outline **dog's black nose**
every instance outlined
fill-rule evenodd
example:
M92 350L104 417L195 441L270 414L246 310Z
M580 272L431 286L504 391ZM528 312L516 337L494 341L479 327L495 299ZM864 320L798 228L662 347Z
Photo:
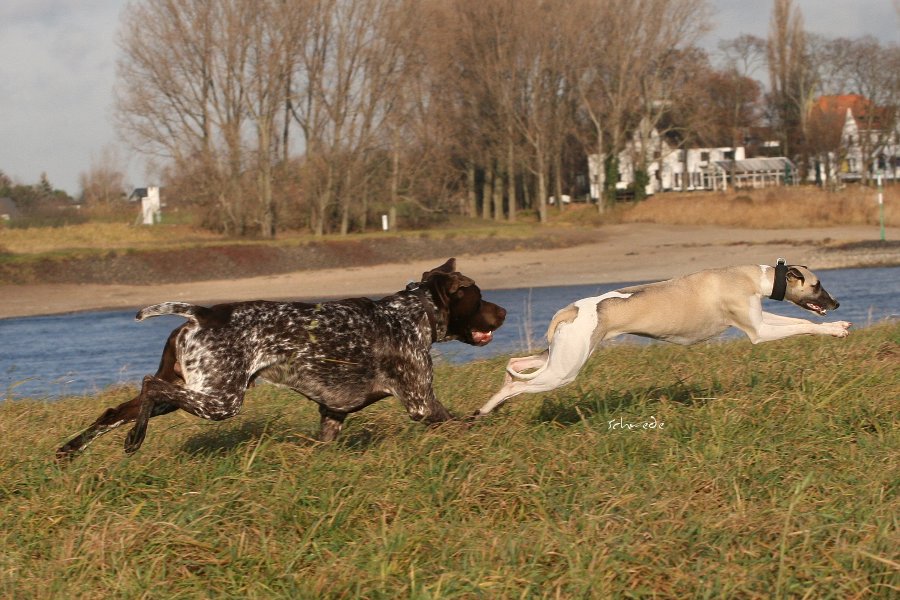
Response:
M840 304L836 299L834 302L834 309L835 309L839 308Z

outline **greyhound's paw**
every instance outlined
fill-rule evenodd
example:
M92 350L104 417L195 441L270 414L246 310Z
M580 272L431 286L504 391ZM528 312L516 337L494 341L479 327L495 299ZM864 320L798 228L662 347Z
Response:
M462 420L468 423L473 423L480 419L483 415L477 410L462 417Z
M835 337L842 338L849 336L849 329L852 325L852 323L843 321L827 323L829 327L829 334Z

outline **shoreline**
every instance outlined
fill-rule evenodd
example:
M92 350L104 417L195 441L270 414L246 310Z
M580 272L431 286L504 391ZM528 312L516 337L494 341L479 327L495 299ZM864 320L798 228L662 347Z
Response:
M502 289L661 280L704 269L741 264L773 264L779 256L791 263L808 265L812 270L900 266L900 247L893 243L881 249L876 242L853 248L854 243L873 240L873 228L860 226L799 229L754 229L705 226L676 226L649 224L619 224L598 229L598 241L561 248L496 252L488 255L475 252L457 255L457 269L475 280L489 298L491 289ZM0 319L94 311L137 309L160 301L177 300L207 305L221 302L257 299L294 300L352 297L380 297L395 292L450 257L387 263L372 266L301 271L256 277L148 285L96 284L37 284L1 286ZM888 240L900 239L900 228L888 228Z

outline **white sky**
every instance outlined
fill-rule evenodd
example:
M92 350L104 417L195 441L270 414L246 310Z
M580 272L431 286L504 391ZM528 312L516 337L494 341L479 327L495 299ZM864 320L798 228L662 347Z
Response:
M78 177L98 161L105 148L114 148L132 186L143 186L155 183L146 171L145 158L122 142L116 133L111 120L119 17L124 0L0 0L0 169L18 183L36 184L44 171L52 184L74 196L80 192ZM803 13L806 30L832 37L856 37L870 33L883 42L900 42L897 13L892 0L796 0ZM730 39L742 33L767 36L772 0L712 0L714 29L703 45L714 48L717 39Z

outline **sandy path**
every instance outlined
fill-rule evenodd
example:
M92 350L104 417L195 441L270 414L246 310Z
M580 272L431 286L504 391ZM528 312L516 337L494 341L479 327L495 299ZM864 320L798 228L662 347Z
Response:
M870 263L900 264L900 250L894 249L864 254L822 250L824 243L876 240L879 232L874 227L848 227L784 230L763 230L630 224L607 226L597 230L597 242L575 247L482 255L474 252L458 257L458 269L477 280L483 290L495 289L662 279L702 269L735 264L773 264L777 256L816 269L844 267ZM395 291L441 262L437 260L392 263L371 267L296 272L277 276L145 286L78 284L13 285L0 287L0 318L112 308L135 309L164 300L181 300L204 304L233 300L258 299L308 299L328 297L367 296L378 297ZM900 229L888 229L888 239L899 239Z

